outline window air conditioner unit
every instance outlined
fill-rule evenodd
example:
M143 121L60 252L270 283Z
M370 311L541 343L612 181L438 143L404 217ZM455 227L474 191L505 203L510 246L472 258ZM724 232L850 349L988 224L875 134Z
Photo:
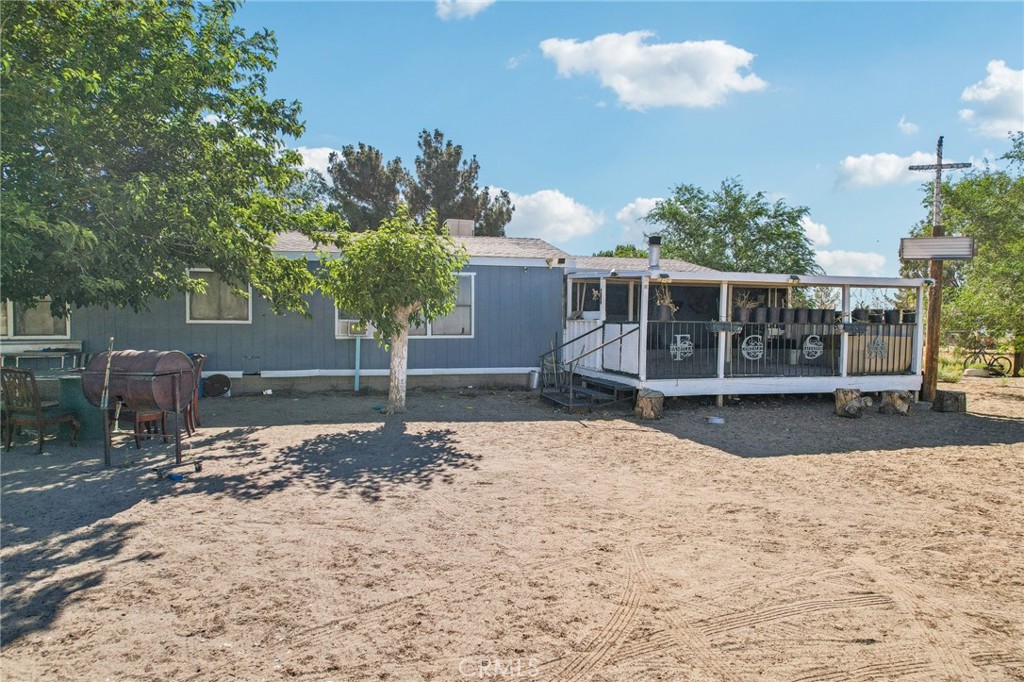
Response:
M373 329L371 325L357 321L339 321L339 335L354 338L368 338L373 336Z

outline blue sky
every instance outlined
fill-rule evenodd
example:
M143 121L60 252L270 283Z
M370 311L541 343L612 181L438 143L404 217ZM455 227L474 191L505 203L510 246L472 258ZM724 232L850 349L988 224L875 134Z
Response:
M481 184L510 190L517 208L507 236L537 236L579 256L622 243L643 244L646 226L636 219L682 182L714 190L726 177L738 177L747 190L811 209L806 229L828 274L893 275L898 271L898 239L923 217L921 184L931 176L905 170L908 164L933 162L937 136L945 136L944 161L992 161L1009 149L1008 131L1024 129L1024 3L749 2L745 3L634 2L423 2L250 2L238 12L237 21L247 29L270 28L279 40L278 67L269 79L270 96L301 101L306 134L288 144L301 150L309 166L323 168L330 150L363 141L412 167L419 130L438 128L481 162Z

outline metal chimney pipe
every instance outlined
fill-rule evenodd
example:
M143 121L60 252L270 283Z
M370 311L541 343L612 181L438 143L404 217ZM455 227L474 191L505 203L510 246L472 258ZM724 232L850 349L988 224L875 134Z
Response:
M660 268L660 256L661 236L651 236L649 239L649 269L656 270Z

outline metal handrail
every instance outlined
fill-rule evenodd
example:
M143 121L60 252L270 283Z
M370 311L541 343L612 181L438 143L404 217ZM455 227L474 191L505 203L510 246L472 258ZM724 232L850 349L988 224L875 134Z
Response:
M553 349L541 354L540 359L540 365L542 377L542 387L548 386L547 379L547 375L545 359L548 355L552 355L569 345L574 343L592 334L605 328L606 322L570 340L565 342ZM557 356L552 364L557 368Z
M568 362L569 368L568 384L569 388L569 403L570 409L573 405L574 397L573 379L575 374L575 370L580 360L593 353L634 333L639 333L640 329L639 324L637 326L622 334L607 341L592 349L587 351ZM599 328L604 328L604 324Z

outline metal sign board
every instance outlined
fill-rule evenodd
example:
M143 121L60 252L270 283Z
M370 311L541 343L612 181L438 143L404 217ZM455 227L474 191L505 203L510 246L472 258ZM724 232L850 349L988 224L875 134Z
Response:
M910 238L901 238L899 256L901 260L970 260L976 253L976 246L974 238L961 236L949 237Z

